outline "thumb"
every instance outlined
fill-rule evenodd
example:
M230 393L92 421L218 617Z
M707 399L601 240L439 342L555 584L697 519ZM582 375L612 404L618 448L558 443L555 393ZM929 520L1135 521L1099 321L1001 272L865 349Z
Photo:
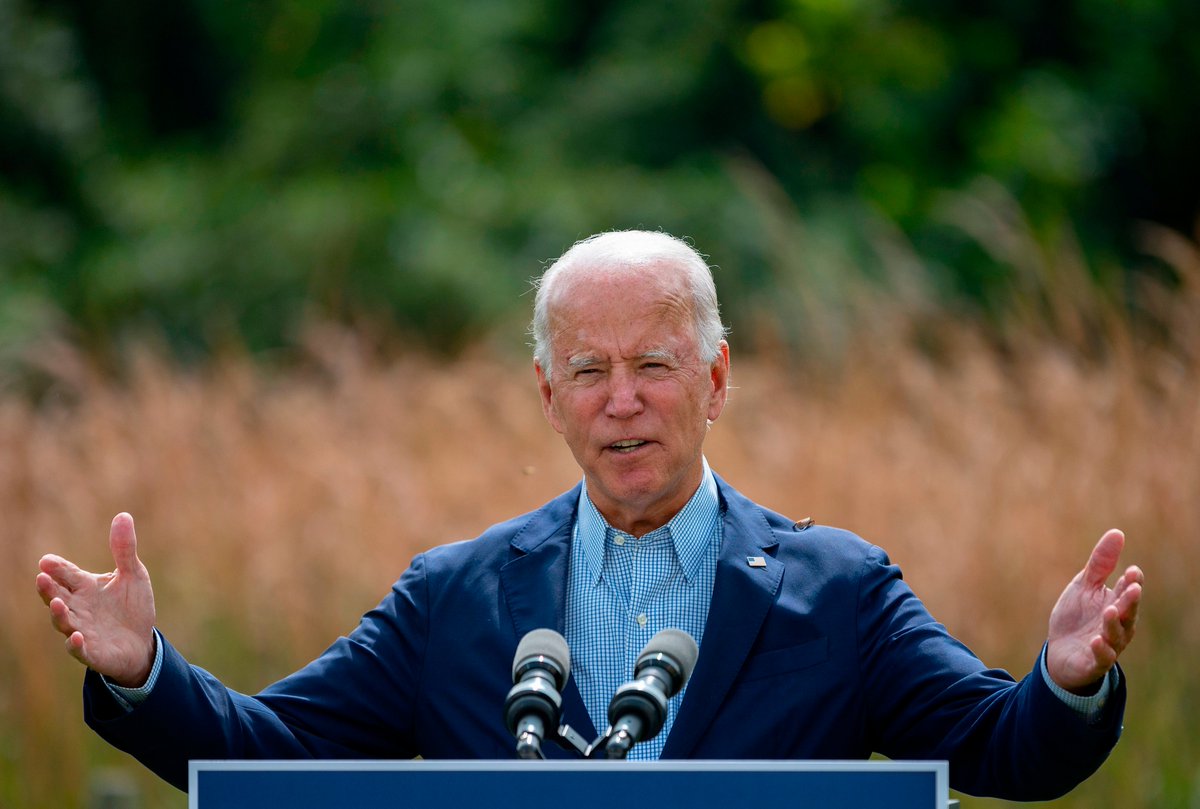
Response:
M1103 535L1093 550L1085 568L1084 577L1087 582L1094 586L1103 585L1116 568L1123 548L1125 538L1123 532L1112 528Z
M110 535L109 540L111 553L118 571L125 573L135 573L139 571L140 564L137 554L137 543L133 518L128 513L122 512L113 519L110 529Z

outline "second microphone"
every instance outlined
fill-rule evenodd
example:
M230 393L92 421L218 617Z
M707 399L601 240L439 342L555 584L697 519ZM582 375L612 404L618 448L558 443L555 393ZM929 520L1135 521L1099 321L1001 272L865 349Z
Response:
M652 739L662 730L667 717L668 701L681 690L689 678L696 663L699 651L695 640L683 630L669 628L658 632L644 647L635 664L634 679L619 688L610 702L608 713L610 726L607 732L606 756L611 759L624 759L635 744Z

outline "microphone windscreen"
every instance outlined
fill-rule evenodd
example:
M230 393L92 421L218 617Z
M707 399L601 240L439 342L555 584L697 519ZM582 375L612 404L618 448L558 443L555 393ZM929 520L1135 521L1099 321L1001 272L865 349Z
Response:
M637 661L639 667L644 659L660 654L668 656L678 663L682 670L682 682L686 683L689 678L696 663L699 652L697 643L687 632L674 628L668 628L656 633L642 650Z
M569 676L570 670L570 654L568 644L561 634L549 628L540 628L527 633L519 643L513 662L512 674L514 682L518 679L520 667L533 657L545 657L557 664L563 671L563 685Z

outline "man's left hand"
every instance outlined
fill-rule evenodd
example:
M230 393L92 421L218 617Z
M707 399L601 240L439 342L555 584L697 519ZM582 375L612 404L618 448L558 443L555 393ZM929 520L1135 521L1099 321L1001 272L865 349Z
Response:
M1133 638L1145 575L1138 566L1129 566L1110 589L1105 583L1116 569L1126 539L1121 531L1113 529L1106 532L1094 548L1085 568L1078 573L1062 593L1050 616L1046 664L1051 678L1062 688L1076 694L1094 693L1099 682L1115 664L1117 659Z

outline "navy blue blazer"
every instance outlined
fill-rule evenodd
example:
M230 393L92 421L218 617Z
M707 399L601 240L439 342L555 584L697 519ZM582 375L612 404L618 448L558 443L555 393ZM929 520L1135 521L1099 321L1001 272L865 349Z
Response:
M933 619L880 549L845 531L819 526L799 530L792 521L754 504L718 479L724 514L724 537L709 617L692 677L662 758L773 759L863 759L875 751L892 758L949 760L951 786L966 793L1040 801L1064 794L1096 769L1119 738L1125 696L1123 681L1097 724L1083 721L1052 694L1037 671L1017 684L1006 672L989 669ZM475 540L438 547L417 556L379 606L312 663L252 697L233 692L164 643L164 664L155 688L143 704L125 713L96 674L88 671L84 685L85 719L101 736L183 790L187 786L187 760L242 758L512 758L514 745L501 716L516 646L525 633L543 626L563 631L570 535L579 487L532 513L495 526ZM562 720L591 740L596 734L576 686L567 682ZM765 556L766 567L748 566L747 556ZM547 743L547 755L564 754Z

